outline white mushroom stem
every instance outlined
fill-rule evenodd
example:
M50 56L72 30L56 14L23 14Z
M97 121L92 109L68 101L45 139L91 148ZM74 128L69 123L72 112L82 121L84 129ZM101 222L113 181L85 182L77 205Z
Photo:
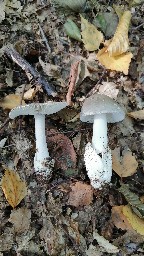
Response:
M34 166L36 173L37 171L40 172L45 170L48 168L45 165L48 157L49 159L49 154L46 141L45 128L45 115L40 114L36 114L35 116L34 114L35 120L35 129L36 147L36 151L34 161Z
M94 117L93 130L92 145L94 149L95 149L98 154L106 151L107 146L108 146L107 129L107 119L106 114L102 113L104 114L95 114Z

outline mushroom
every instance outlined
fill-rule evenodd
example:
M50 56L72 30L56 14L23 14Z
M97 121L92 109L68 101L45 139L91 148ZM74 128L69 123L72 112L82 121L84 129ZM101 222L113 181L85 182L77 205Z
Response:
M34 103L22 106L19 106L15 108L10 111L9 116L12 120L13 119L18 116L23 115L34 115L35 121L35 129L36 147L36 151L34 159L34 167L36 174L38 174L46 178L50 176L54 162L50 160L50 157L49 152L47 147L45 131L45 114L50 115L55 113L59 111L67 106L67 102L56 102L48 101L50 102L42 103Z
M80 118L82 122L86 122L93 123L93 131L92 144L88 143L85 148L84 159L86 167L87 172L91 182L91 185L95 188L101 189L102 185L110 182L112 174L112 162L111 151L108 146L107 127L107 122L114 123L123 120L125 116L125 114L121 106L109 97L105 95L101 94L94 94L85 100L81 111Z
M107 130L107 123L113 123L121 121L124 119L125 115L124 111L121 106L117 103L111 98L103 94L94 94L85 100L84 104L83 104L80 116L80 121L85 122L93 123L93 130L92 145L98 154L106 151L108 143Z

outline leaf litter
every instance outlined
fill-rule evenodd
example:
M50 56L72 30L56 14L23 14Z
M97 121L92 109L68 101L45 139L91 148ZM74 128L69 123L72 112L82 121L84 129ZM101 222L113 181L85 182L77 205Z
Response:
M144 194L143 175L143 135L142 131L143 123L143 112L142 102L143 94L142 83L143 79L142 18L143 5L139 0L139 6L133 1L129 1L129 5L134 7L128 9L128 4L115 6L110 3L101 4L100 2L80 0L76 1L55 1L45 5L43 1L32 2L28 5L18 1L6 1L1 3L0 14L1 29L0 33L1 41L1 46L6 45L10 42L23 59L27 61L35 70L37 75L36 80L39 76L45 78L47 82L53 85L57 92L56 101L64 101L67 93L70 107L61 113L46 118L48 148L50 146L50 154L56 162L51 179L43 184L39 184L33 173L33 159L35 150L34 131L34 121L25 116L18 120L6 122L8 115L8 109L14 108L15 104L20 105L23 99L26 103L33 102L45 102L53 99L35 79L29 80L30 76L5 55L1 54L0 73L1 80L0 87L0 99L2 103L7 98L6 107L1 105L0 112L0 143L6 138L6 146L0 148L0 175L3 182L3 165L16 167L22 181L16 176L12 186L17 187L21 190L24 179L27 184L27 192L21 202L22 197L17 193L19 200L14 201L12 197L16 198L15 193L11 193L7 202L3 193L1 191L0 214L2 221L2 235L0 251L4 254L26 255L28 253L32 255L89 255L94 255L117 254L119 248L124 255L129 255L127 248L128 242L133 242L136 254L143 255L137 248L142 250L143 234L143 203L141 199ZM120 155L116 154L115 165L114 169L119 171L119 176L114 173L110 187L104 187L102 191L92 190L85 170L83 161L84 147L92 136L92 126L88 124L81 124L79 117L82 103L89 92L100 92L112 97L123 105L128 115L122 123L108 125L108 132L110 147L114 150L120 148ZM129 184L129 188L125 189L118 193L119 183L122 178L124 183ZM75 74L71 72L72 63L79 62ZM10 194L5 190L12 178L8 175L9 183L4 183L6 198ZM132 13L131 26L126 15ZM69 21L67 31L64 28L65 21ZM111 206L110 198L113 194L115 200ZM12 210L9 206L9 203L16 209ZM80 32L82 22L84 30ZM12 94L14 99L8 98ZM82 19L81 23L80 12Z

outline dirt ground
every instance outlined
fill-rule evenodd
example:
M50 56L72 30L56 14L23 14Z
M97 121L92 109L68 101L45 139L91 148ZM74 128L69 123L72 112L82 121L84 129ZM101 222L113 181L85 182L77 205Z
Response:
M0 68L0 177L1 181L0 198L0 256L36 256L40 255L61 256L104 256L109 255L124 256L131 255L144 256L144 121L144 6L144 1L122 0L115 1L75 0L48 0L26 1L0 1L0 53L1 57ZM84 159L85 145L92 139L92 124L80 122L80 112L85 98L97 92L107 95L115 100L124 108L126 115L123 121L108 125L108 134L109 146L112 150L113 170L111 182L105 185L99 190L92 187L86 170ZM52 115L46 115L46 138L50 156L55 162L52 173L46 180L36 176L34 168L34 157L36 149L35 140L35 125L33 116L20 116L13 120L9 118L9 111L20 104L43 103L48 101L67 101L68 106L59 112ZM104 48L104 40L108 40L113 37L122 13L129 10L132 14L128 35L129 43L129 51L133 54L127 74L121 70L125 63L121 63L120 71L107 69L96 57L98 50ZM81 29L81 15L90 23L96 26L103 34L103 41L96 50L88 50L84 41L79 33ZM70 25L68 33L65 24L68 19L78 26L79 31ZM14 205L12 198L21 197Z

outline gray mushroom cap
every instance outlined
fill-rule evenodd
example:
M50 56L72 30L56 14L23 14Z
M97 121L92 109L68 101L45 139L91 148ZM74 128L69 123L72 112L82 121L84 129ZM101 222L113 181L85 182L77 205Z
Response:
M13 119L18 116L23 115L32 115L41 114L46 115L44 114L50 115L55 113L59 111L67 106L67 103L65 102L58 102L48 101L50 102L42 103L33 103L25 105L19 106L15 108L10 111L9 116L12 120Z
M121 121L125 118L125 113L122 107L111 98L106 95L97 93L95 94L94 94L85 100L80 114L80 119L82 122L86 122L93 123L94 121L94 115L99 114L106 114L108 123L113 123Z

